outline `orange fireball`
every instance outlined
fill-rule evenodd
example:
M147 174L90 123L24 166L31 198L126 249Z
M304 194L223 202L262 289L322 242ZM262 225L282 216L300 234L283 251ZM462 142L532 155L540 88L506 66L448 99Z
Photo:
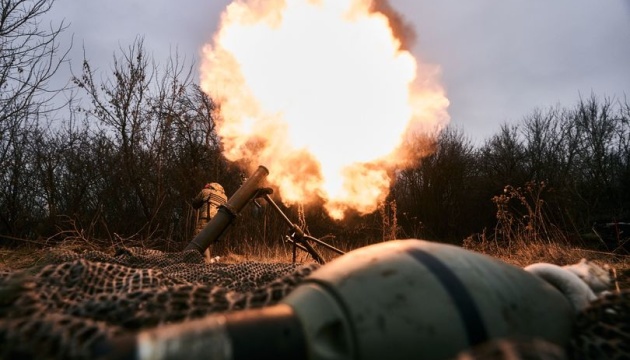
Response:
M406 145L411 137L438 132L448 121L448 101L438 81L436 67L419 64L412 54L401 47L401 41L394 36L387 16L374 10L373 1L363 0L235 0L223 12L220 26L211 43L204 47L201 74L201 87L221 107L216 129L222 140L226 157L233 161L246 160L254 166L264 165L271 171L268 179L276 188L285 203L307 203L323 198L330 216L341 219L346 209L352 209L362 213L372 212L387 195L393 170L406 166L414 153Z

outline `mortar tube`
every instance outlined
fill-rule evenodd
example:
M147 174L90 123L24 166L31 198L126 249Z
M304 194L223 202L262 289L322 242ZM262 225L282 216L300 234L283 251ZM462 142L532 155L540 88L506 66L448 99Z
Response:
M228 200L226 204L220 206L217 213L208 223L204 228L187 246L185 250L195 249L202 254L209 246L217 241L234 219L247 204L250 201L256 196L262 182L269 173L268 169L264 166L260 166L252 175Z

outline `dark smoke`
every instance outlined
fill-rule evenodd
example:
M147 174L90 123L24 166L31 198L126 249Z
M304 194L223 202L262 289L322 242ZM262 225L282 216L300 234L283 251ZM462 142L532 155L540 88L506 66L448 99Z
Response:
M407 22L401 14L394 10L388 0L373 0L370 9L373 12L381 13L387 17L391 28L395 37L401 41L401 49L404 50L411 51L411 49L416 40L416 34L411 24Z

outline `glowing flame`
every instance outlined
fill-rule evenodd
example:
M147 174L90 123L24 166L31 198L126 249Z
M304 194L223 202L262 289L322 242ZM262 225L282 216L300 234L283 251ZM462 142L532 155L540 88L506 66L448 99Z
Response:
M277 187L283 200L288 203L308 203L322 198L330 215L342 219L345 210L353 209L363 213L372 212L387 195L393 170L405 166L414 155L405 141L417 134L437 131L449 120L446 111L448 103L441 86L435 81L436 69L426 65L420 66L409 51L404 50L392 31L388 17L376 10L371 0L234 0L222 14L221 24L211 43L205 46L201 74L201 87L221 107L217 126L228 160L250 162L252 166L265 165L270 170L269 181Z

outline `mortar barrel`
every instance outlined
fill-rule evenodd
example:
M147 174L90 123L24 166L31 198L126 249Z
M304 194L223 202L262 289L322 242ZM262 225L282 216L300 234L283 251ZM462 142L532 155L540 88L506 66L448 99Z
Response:
M217 213L208 223L204 228L187 246L185 250L193 249L203 253L209 246L217 241L234 219L247 204L250 201L255 197L263 181L269 173L268 169L263 166L259 166L252 176L230 197L225 205L221 205Z

